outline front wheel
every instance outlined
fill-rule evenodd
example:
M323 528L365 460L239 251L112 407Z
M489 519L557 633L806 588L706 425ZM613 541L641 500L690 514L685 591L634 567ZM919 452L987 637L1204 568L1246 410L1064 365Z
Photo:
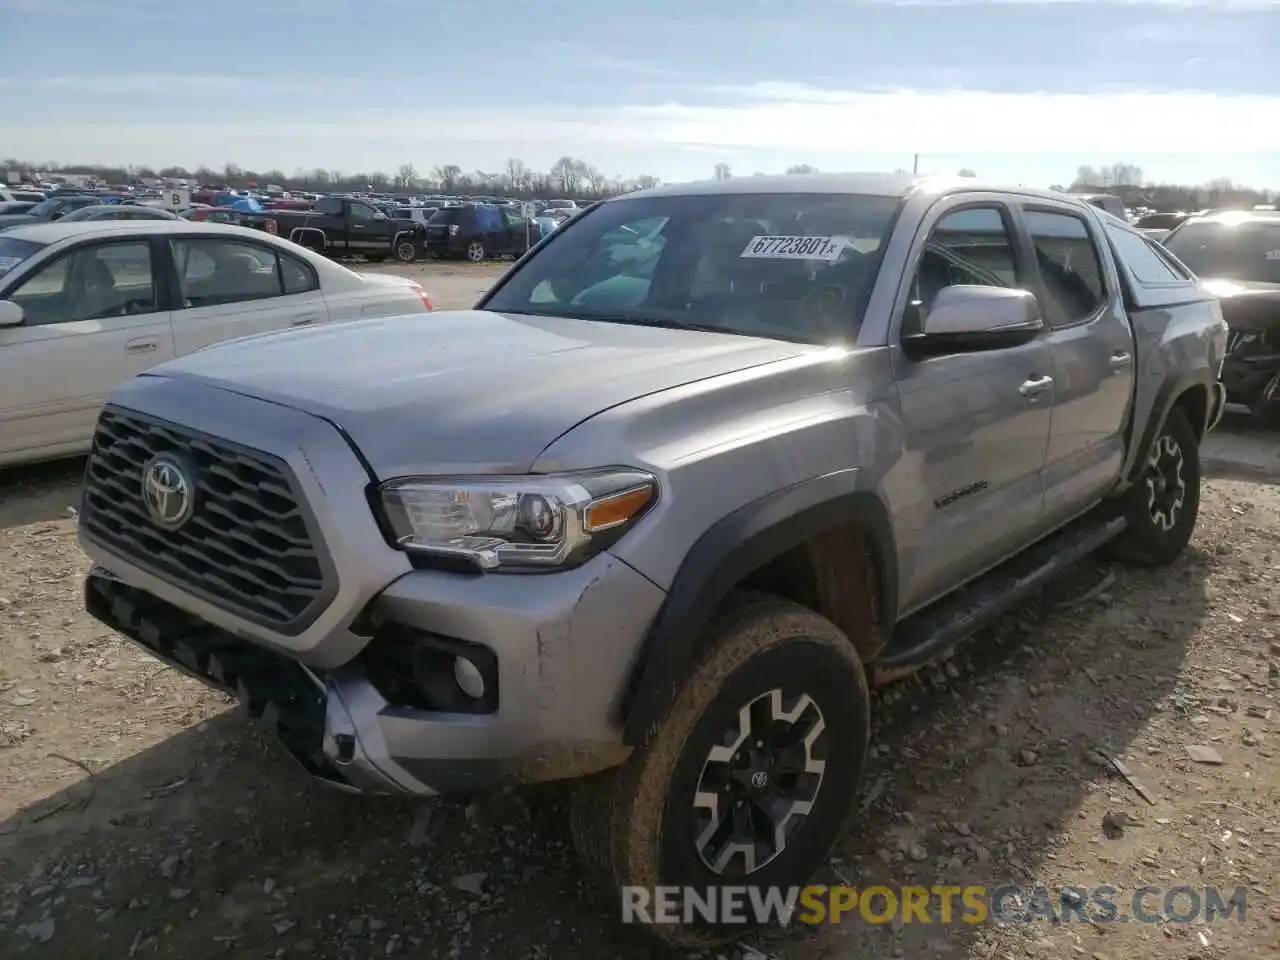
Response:
M418 248L416 243L411 240L403 239L396 244L395 251L395 256L397 261L403 263L412 263L417 260L418 252Z
M864 668L850 640L828 620L796 604L764 595L737 596L710 627L704 652L649 744L637 749L621 767L575 785L571 805L571 831L581 856L623 908L623 918L648 924L647 929L672 946L702 947L742 936L745 923L776 921L781 917L726 916L727 898L714 918L696 914L693 922L663 923L653 912L656 887L676 886L701 899L725 887L741 896L743 887L761 890L805 884L825 862L848 821L864 765L869 735L869 697Z
M1190 542L1197 521L1200 496L1201 470L1197 435L1181 409L1173 409L1153 441L1141 478L1126 492L1123 504L1127 527L1109 546L1109 552L1119 559L1143 566L1164 566L1174 562Z

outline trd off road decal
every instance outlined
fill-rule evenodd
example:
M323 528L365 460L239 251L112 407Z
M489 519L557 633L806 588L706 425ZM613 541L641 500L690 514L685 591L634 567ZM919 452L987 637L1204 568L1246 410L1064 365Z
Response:
M796 236L757 236L750 240L740 255L741 258L798 260L820 260L833 261L838 259L845 246L845 241L838 237Z

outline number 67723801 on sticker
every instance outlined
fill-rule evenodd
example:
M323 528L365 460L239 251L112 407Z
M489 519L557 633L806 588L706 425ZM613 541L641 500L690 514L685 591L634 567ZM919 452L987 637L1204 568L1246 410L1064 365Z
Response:
M799 236L756 236L749 241L739 257L744 258L803 260L822 260L833 261L838 259L846 244L844 239L837 237Z

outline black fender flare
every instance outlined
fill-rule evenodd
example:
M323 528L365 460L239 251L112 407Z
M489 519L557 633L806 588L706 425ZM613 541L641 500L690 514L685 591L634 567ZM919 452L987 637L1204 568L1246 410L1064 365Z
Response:
M395 251L401 240L407 236L411 237L419 253L422 248L423 235L419 233L416 229L405 229L396 232L392 238L390 246L391 251Z
M1150 450L1171 412L1182 396L1194 387L1202 387L1207 391L1206 418L1204 423L1191 423L1198 435L1203 435L1210 425L1215 414L1214 405L1216 401L1214 388L1215 378L1207 366L1195 366L1172 373L1162 382L1152 406L1152 413L1142 431L1135 456L1131 463L1128 479L1132 481L1140 477Z
M876 493L858 487L857 469L846 469L811 478L740 507L711 525L689 550L648 633L635 667L622 713L623 740L631 746L642 745L669 708L694 659L701 635L715 610L732 589L753 571L824 531L851 524L861 528L876 555L880 608L885 626L889 627L897 609L897 557L895 540L887 506Z

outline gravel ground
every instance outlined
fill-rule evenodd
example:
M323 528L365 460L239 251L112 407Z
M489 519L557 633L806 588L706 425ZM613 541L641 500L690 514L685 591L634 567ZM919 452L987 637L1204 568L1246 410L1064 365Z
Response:
M146 656L81 613L80 585L85 566L67 510L77 496L77 463L13 471L0 482L0 955L83 960L131 957L530 958L666 958L596 895L567 847L558 788L512 792L470 804L409 805L350 797L308 784L271 741L240 719L225 699ZM725 954L797 960L911 957L980 960L1033 957L1105 960L1243 960L1280 957L1280 553L1280 489L1273 480L1216 478L1207 482L1194 548L1172 569L1150 573L1086 561L1029 606L963 647L942 667L877 694L877 728L861 818L833 858L825 883L1116 886L1120 903L1142 885L1246 888L1245 921L943 925L846 923L757 935ZM464 306L494 274L491 267L423 270L445 305ZM1119 775L1109 758L1119 758L1132 780Z

